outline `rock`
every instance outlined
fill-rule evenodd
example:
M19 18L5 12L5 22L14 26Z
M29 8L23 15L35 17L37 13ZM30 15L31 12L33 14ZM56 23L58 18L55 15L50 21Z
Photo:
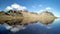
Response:
M56 18L53 13L46 11L42 12L40 14L40 21L41 23L46 24L52 23L55 19Z

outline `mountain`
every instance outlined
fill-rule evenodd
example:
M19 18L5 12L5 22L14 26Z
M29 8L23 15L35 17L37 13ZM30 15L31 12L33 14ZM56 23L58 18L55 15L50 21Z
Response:
M10 10L6 12L0 12L0 22L1 24L6 23L10 25L11 25L24 24L30 24L30 23L35 21L39 21L44 24L48 24L54 21L55 17L56 18L53 13L46 11L44 11L39 14L38 14L34 12L30 12L26 10Z
M46 11L44 11L40 13L40 21L45 24L47 24L52 23L55 19L56 18L53 13Z

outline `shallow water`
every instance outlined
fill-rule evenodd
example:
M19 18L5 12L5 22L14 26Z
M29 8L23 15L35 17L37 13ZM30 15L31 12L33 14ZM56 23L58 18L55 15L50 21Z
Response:
M18 28L21 26L17 26L19 27L14 29L19 29L19 31L15 32L11 31L11 29L6 29L5 26L9 26L7 24L3 24L1 25L0 23L0 34L6 34L4 33L9 34L60 34L60 19L56 19L53 23L46 25L42 25L44 24L37 22L39 23L35 23L24 26L26 28L24 29ZM15 27L14 25L13 27ZM20 29L21 29L21 30L20 31Z

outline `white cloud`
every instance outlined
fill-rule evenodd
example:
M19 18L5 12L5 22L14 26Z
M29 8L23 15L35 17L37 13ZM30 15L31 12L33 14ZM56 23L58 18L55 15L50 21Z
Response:
M53 9L51 7L47 7L44 9L48 10Z
M37 7L41 8L42 7L41 3L40 5L34 4L36 5L32 5L32 8L37 8Z
M16 4L12 4L11 7L14 8L19 8L21 6L19 5L15 3Z
M37 12L38 14L43 11L46 11L42 9Z
M35 12L39 13L46 10L51 11L53 10L53 8L48 6L49 7L44 7L44 5L40 4L38 5L36 4L31 7L34 8L36 10L38 9L38 11L35 11ZM41 10L39 10L39 9L40 9Z
M8 6L7 5L6 10L9 10L14 9L12 7Z
M26 28L22 26L24 25L16 25L16 27L12 28L11 29L12 32L16 32L20 30L24 29Z
M12 4L11 6L7 6L6 9L7 10L15 9L18 10L28 9L24 6L22 6L16 3Z
M51 7L47 7L44 9L42 9L37 12L40 13L40 12L48 10L48 11L52 11L52 8Z

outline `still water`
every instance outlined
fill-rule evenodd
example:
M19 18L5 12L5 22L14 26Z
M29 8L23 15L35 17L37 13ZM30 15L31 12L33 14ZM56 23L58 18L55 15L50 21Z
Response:
M6 29L6 26L9 26L6 24L0 24L0 34L60 34L60 19L54 19L56 20L52 23L47 25L45 25L39 22L31 24L24 26L26 28L22 29L18 27L18 30L20 31L15 32L11 31L11 28L9 29L10 28ZM13 28L15 27L14 25ZM17 28L16 27L16 29L17 29Z

